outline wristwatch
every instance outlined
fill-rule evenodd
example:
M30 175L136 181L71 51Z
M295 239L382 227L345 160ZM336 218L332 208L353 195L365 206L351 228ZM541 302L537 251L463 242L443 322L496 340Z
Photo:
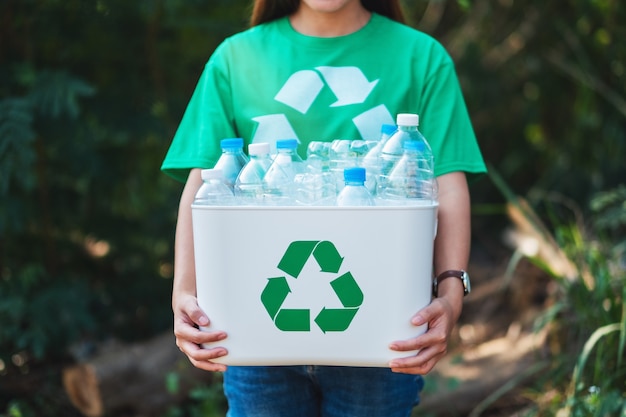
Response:
M471 290L471 286L469 276L467 272L463 270L449 270L443 272L436 277L433 282L433 296L436 297L438 296L438 287L439 283L445 279L453 277L460 279L463 285L464 291L464 296L468 295Z

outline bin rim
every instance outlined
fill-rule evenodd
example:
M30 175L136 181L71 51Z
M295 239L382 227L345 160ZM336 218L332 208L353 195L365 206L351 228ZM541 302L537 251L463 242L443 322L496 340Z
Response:
M191 204L192 210L206 210L210 211L219 210L250 211L354 211L403 211L430 210L439 206L438 201L433 203L406 205L372 206L273 206L251 205L231 205L223 206L211 205Z

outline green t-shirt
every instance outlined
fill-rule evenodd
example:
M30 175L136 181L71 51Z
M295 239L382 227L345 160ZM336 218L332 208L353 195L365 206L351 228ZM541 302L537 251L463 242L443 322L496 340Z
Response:
M305 36L293 30L287 17L257 26L226 39L213 53L204 69L162 166L164 172L182 181L186 179L190 168L212 168L221 153L220 139L241 136L247 144L254 142L268 142L274 145L276 140L295 138L299 140L299 152L304 158L308 143L315 140L330 141L337 139L379 139L382 124L393 124L398 113L415 113L420 115L420 130L433 148L437 175L458 171L476 174L486 172L485 166L474 134L451 58L439 42L426 34L374 13L369 23L357 32L342 37L324 38Z

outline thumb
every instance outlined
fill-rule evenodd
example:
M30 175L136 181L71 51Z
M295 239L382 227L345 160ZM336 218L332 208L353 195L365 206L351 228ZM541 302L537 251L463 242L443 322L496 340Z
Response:
M208 317L204 312L199 306L195 297L188 300L185 306L186 313L191 320L196 324L200 326L205 326L209 325L209 321Z
M437 316L437 308L432 301L430 304L420 310L411 318L411 323L416 326L420 326L428 323Z
M205 313L200 309L198 308L194 313L194 315L192 319L194 322L200 326L208 326L209 324L209 320Z

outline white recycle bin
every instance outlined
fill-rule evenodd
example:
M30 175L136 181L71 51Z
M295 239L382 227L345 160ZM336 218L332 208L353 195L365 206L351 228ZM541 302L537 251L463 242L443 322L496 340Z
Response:
M385 367L392 358L409 356L415 353L391 351L388 346L392 341L408 339L426 331L426 326L415 327L409 322L412 316L431 301L433 246L436 229L437 204L421 206L383 207L238 207L192 206L198 303L211 319L210 329L224 330L229 336L213 346L224 346L229 354L215 361L229 365L333 365Z

